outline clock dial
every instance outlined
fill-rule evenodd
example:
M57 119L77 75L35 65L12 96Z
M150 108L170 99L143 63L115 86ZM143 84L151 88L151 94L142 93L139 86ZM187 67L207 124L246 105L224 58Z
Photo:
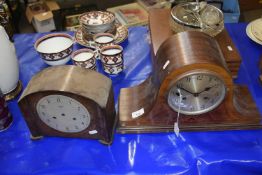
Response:
M40 99L38 103L37 104L37 112L41 120L50 127L54 129L62 132L73 133L80 132L84 130L89 126L90 122L90 115L87 109L80 103L74 99L67 96L61 95L49 95Z
M178 80L171 88L168 95L168 104L173 110L178 111L180 105L180 113L188 115L195 115L204 113L209 111L213 109L219 105L223 100L225 96L226 90L224 83L220 78L212 74L202 73L196 73L194 74L190 74Z

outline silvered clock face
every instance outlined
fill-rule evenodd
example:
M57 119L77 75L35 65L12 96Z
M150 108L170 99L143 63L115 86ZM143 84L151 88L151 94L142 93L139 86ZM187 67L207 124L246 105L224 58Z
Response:
M210 111L218 106L223 100L225 96L226 90L224 83L220 78L215 75L206 73L196 73L194 74L190 74L178 80L171 88L168 95L168 103L170 107L174 110L178 112L180 107L180 113L188 115L195 115L204 113Z
M37 108L37 112L41 120L50 127L56 130L63 132L72 133L79 132L84 130L89 126L90 122L90 115L87 109L79 102L74 99L67 96L61 95L49 95L40 99L36 107Z

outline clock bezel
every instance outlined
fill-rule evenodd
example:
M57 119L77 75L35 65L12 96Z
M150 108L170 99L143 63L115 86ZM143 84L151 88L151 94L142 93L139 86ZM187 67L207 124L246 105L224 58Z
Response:
M86 129L87 129L91 122L91 119L90 114L87 108L81 103L77 100L71 97L63 95L58 94L55 94L51 95L47 95L42 98L37 102L36 107L37 112L39 117L45 124L54 129L62 132L71 133L75 133L80 132ZM47 116L40 115L42 114L40 113L44 111L40 109L41 107L39 106L43 105L43 103L45 100L50 101L50 98L55 98L56 95L59 99L66 98L65 100L72 100L73 102L74 103L81 107L87 115L86 123L87 125L88 126L84 127L78 131L63 131L63 130L58 128L54 128L51 124L49 125L45 120L47 119ZM71 101L69 105L71 105L72 102ZM48 118L51 118L49 113L49 117ZM58 118L56 115L55 118ZM64 115L65 117L65 113L63 113ZM46 112L45 110L44 112ZM67 116L66 118L68 118Z
M31 133L33 137L44 136L54 136L69 137L88 138L94 138L92 139L100 138L105 136L105 131L103 127L105 121L104 117L100 117L105 115L101 107L89 98L83 97L79 95L68 92L58 91L39 91L41 92L34 93L27 96L27 101L28 109L31 109L31 115L24 115L24 116L27 121L30 120L27 123L29 126ZM48 95L61 95L70 97L82 104L88 111L90 115L90 122L89 126L82 131L78 132L71 133L67 132L62 132L53 128L52 128L42 121L38 115L37 108L37 104L39 100ZM98 131L94 134L90 134L89 131ZM103 115L97 115L96 111L101 111L99 112Z
M221 81L224 86L224 91L219 100L213 105L203 110L194 111L192 112L184 111L180 109L180 113L186 115L194 116L194 115L198 116L201 114L203 114L211 111L218 107L224 100L226 96L227 92L227 88L228 89L224 80L223 77L216 72L204 69L196 69L198 70L193 70L186 72L183 73L179 75L173 80L170 83L168 87L168 90L166 94L166 99L169 107L173 110L177 112L178 112L179 109L174 108L171 104L170 106L169 98L169 94L170 94L172 89L177 83L179 81L186 77L191 76L197 74L201 74L210 75L216 77Z

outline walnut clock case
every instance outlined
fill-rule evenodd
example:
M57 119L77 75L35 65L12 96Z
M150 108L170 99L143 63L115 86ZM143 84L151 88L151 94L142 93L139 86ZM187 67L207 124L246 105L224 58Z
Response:
M152 44L152 55L153 71L152 75L141 84L131 88L124 88L120 90L119 105L119 122L117 131L122 133L159 132L173 131L175 122L177 121L178 111L180 111L179 125L181 130L194 131L204 130L249 129L261 128L261 118L255 104L246 87L240 86L233 83L232 75L219 45L215 39L201 32L193 31L184 32L169 36L168 27L165 23L168 19L160 19L161 14L155 13L155 18L150 18L150 28ZM150 15L152 16L153 10Z
M101 74L94 71L85 69L75 66L68 66L56 66L45 69L34 76L30 81L19 100L19 106L30 130L32 139L40 138L43 136L53 136L72 137L96 139L100 140L103 144L109 144L112 142L112 138L116 122L112 84L111 80Z

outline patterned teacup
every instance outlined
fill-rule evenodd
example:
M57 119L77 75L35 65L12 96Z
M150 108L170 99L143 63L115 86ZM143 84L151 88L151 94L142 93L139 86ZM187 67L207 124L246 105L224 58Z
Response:
M114 35L113 35L109 33L99 33L95 35L94 35L93 39L96 44L98 49L100 49L105 46L114 45Z
M78 50L74 52L73 51L72 57L73 63L78 66L89 69L96 70L96 55L94 51L90 49L82 49Z
M111 46L106 46L102 48L101 48L100 52L100 56L104 71L109 74L116 74L120 73L123 69L124 60L123 59L123 48L119 45L109 45Z

